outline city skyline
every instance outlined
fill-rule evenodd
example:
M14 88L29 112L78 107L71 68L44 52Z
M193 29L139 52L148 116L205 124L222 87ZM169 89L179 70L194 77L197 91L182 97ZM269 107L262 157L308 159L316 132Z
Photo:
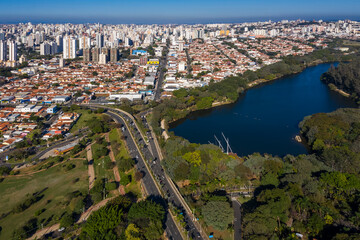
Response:
M121 23L128 24L132 23L137 24L148 24L185 23L189 24L222 22L225 23L251 21L256 21L290 19L294 20L299 18L308 20L317 19L329 20L346 19L356 20L360 19L360 15L357 10L360 9L360 2L352 0L344 0L339 4L333 0L329 1L321 0L315 2L307 0L301 2L290 2L282 0L269 1L259 0L253 2L228 0L222 1L213 0L207 1L202 0L194 2L187 0L180 2L157 0L159 1L150 1L122 2L110 0L102 1L85 1L81 0L76 2L65 0L60 2L36 1L27 1L21 0L16 2L4 1L0 12L0 24L5 24L22 22L47 23L94 23L117 24Z

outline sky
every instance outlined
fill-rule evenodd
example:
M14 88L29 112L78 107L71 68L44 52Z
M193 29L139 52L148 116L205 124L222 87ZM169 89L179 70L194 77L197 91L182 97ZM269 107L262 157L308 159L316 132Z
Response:
M293 19L320 20L318 19L329 20L345 19L360 20L360 0L354 0L245 0L179 0L175 1L171 0L95 0L59 0L55 1L47 0L0 0L0 23L7 23L30 22L37 23L41 22L48 23L95 23L95 22L116 24L123 23L133 23L137 24L148 23L159 23L163 24L170 23L192 23L236 22L251 21Z

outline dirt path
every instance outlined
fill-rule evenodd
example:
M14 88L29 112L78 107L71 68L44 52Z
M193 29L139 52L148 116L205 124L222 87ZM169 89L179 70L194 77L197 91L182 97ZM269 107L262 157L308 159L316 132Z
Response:
M88 163L88 167L89 183L89 190L91 190L94 185L95 178L95 174L93 162L91 147L93 145L91 144L86 147L86 148Z
M26 240L40 239L39 238L47 234L48 233L58 230L60 228L60 224L56 224L51 226L38 231L32 236Z
M113 171L115 179L116 182L119 183L119 185L118 190L121 195L125 195L126 194L125 191L124 186L120 185L120 175L119 173L118 166L117 166L115 158L111 145L108 146L109 152L109 156L111 160L114 164ZM109 134L108 132L106 135L106 141L110 143Z

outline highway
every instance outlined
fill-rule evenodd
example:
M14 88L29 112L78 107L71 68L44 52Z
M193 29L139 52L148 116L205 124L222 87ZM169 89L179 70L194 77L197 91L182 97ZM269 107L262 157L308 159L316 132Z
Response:
M175 206L182 211L186 223L186 227L185 227L188 232L190 237L194 239L207 239L207 237L201 229L200 224L196 222L192 213L187 204L177 189L175 185L172 181L167 175L160 163L160 160L164 157L162 157L160 148L157 146L156 137L152 131L148 131L147 134L149 141L150 148L154 154L154 158L158 160L158 164L153 164L152 168L156 176L161 179L160 181L168 199L169 203ZM148 128L150 128L147 121L145 115L148 113L143 113L145 114L141 116L143 124Z
M234 239L239 240L241 239L241 205L236 199L232 201L232 206L234 210Z
M146 161L148 162L153 174L160 185L165 198L168 203L180 209L184 217L186 224L185 228L188 232L190 237L194 239L208 239L205 233L201 229L200 225L194 218L190 209L172 181L167 175L161 165L160 160L162 158L159 147L155 145L157 144L155 136L150 130L146 133L150 143L146 143L132 115L121 110L100 106L88 105L88 107L101 107L107 110L107 114L112 114L119 115L126 120L134 133L134 137L140 147ZM153 182L153 178L149 179L144 179L144 184L152 188L157 183L149 184L148 181ZM131 151L136 151L135 143L131 142L130 141ZM141 117L145 127L149 127L145 117ZM137 152L138 159L145 160L138 155L141 155ZM121 118L116 120L124 124L124 123L120 121ZM144 166L142 166L142 170Z
M146 165L145 160L139 150L135 142L134 141L134 137L137 142L140 138L142 139L140 132L138 132L133 135L129 132L127 125L134 125L134 122L127 116L123 114L119 114L118 112L114 111L107 111L107 114L113 118L116 122L122 124L123 127L121 128L131 155L136 161L136 166L137 170L143 172L144 174L142 181L146 191L148 195L153 195L151 196L163 198L161 192L151 175L150 170ZM168 210L166 218L166 233L168 238L172 240L178 240L183 239L180 232L175 223ZM149 156L150 151L145 151L146 155L144 156ZM128 120L126 125L123 119ZM141 144L144 144L143 139Z

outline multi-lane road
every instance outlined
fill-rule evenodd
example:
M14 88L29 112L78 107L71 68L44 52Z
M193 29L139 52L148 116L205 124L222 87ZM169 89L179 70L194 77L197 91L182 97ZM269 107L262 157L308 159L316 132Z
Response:
M201 226L194 217L186 203L177 189L162 167L160 162L161 156L160 150L154 137L153 133L149 130L146 132L147 142L146 141L141 133L133 116L121 110L109 108L102 106L91 105L92 108L101 107L106 109L108 114L117 122L130 127L122 128L128 144L130 152L138 161L138 170L143 171L146 173L143 179L144 185L149 194L155 194L159 196L163 196L167 203L172 205L179 209L182 213L186 224L185 228L192 239L207 239L206 234L201 230ZM178 229L176 228L175 234L171 232L175 226L172 220L169 216L167 219L167 232L171 239L182 239ZM149 127L145 117L142 117L143 125L147 128ZM175 238L174 236L178 237L180 238ZM154 178L150 175L151 173Z
M167 56L160 58L159 76L157 81L156 84L154 92L154 100L157 101L160 99L161 95L162 86L164 78L164 72L163 70L167 68Z
M122 114L119 114L119 112L111 111L107 111L107 114L113 118L116 122L121 124L124 126L121 128L131 156L136 160L136 166L137 170L145 173L142 180L146 193L155 197L162 197L161 191L154 180L151 174L151 171L146 164L144 157L148 157L148 153L143 155L141 152L144 148L141 151L140 148L144 145L139 145L134 142L142 139L140 132L136 131L134 134L130 132L130 126L134 126L135 124L132 120ZM179 230L176 224L169 211L167 212L166 219L166 234L169 239L178 240L183 239Z

